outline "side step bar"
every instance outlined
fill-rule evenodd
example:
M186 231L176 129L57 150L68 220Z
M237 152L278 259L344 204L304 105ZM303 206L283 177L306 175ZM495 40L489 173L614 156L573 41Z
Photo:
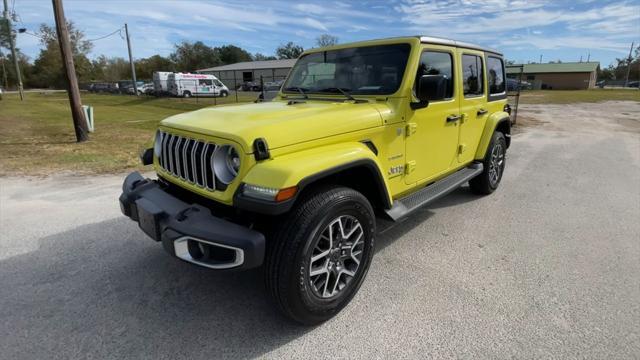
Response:
M403 198L394 201L392 208L386 211L387 214L394 222L417 209L445 195L454 190L464 183L478 175L483 171L483 167L482 163L473 163L468 167L464 168L417 191Z

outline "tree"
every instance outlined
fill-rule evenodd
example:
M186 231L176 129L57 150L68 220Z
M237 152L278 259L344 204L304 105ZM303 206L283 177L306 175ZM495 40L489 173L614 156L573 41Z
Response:
M213 48L219 55L220 60L222 64L230 64L239 62L252 61L252 58L250 53L243 49L233 45L224 45L224 46Z
M259 53L255 53L252 57L254 61L261 61L270 60L274 60L278 59L276 57L271 55L269 56Z
M9 24L8 20L3 17L0 17L0 47L7 49L11 48L10 47L10 39ZM15 40L15 35L13 35L13 36Z
M304 50L301 46L297 45L292 42L288 42L287 44L281 45L276 49L276 54L279 59L296 59L301 55Z
M217 66L221 64L221 60L218 53L212 48L199 41L192 43L186 41L175 45L175 51L168 57L174 64L175 62L176 71L187 72L194 71L200 69Z
M334 45L338 44L338 37L327 34L322 34L316 38L316 43L318 47L325 47Z
M17 78L14 65L13 67L13 57L9 51L7 54L0 52L0 57L4 63L6 72L7 80L9 87L17 87ZM16 54L17 56L22 79L26 84L26 79L28 79L33 71L31 63L29 61L29 57L24 54L18 49L16 49ZM5 86L4 81L0 73L0 86L3 87Z
M138 60L135 63L137 77L140 79L152 79L153 72L158 71L175 71L175 64L168 58L158 55L154 55L150 57Z
M29 85L36 87L45 87L64 88L66 84L62 61L55 28L46 24L41 24L39 31L40 41L44 48L40 52L33 65L33 71L29 80ZM75 28L73 22L67 23L77 77L80 82L89 80L92 72L92 64L86 56L91 51L93 44L86 40L83 32Z

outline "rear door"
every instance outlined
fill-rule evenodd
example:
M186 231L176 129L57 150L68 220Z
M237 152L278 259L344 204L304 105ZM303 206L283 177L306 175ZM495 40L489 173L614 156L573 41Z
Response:
M489 112L486 107L487 97L484 57L483 52L466 49L458 49L460 56L460 72L459 85L461 90L460 95L460 111L461 115L460 124L460 133L458 151L458 162L465 163L472 161L474 159L477 142L481 135Z
M406 145L407 166L405 180L409 184L429 181L447 172L454 162L457 166L456 158L459 132L457 117L459 113L459 106L456 86L456 49L452 47L432 45L426 45L421 55L416 78L423 75L443 75L448 78L446 99L439 101L431 101L427 107L408 111L406 134L407 138Z

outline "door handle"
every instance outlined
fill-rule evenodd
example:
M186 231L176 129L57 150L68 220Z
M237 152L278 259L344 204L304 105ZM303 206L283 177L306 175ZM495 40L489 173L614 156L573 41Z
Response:
M454 122L460 119L461 117L461 115L449 115L446 119L447 122Z
M481 116L486 114L489 112L485 109L479 109L477 112L477 116Z

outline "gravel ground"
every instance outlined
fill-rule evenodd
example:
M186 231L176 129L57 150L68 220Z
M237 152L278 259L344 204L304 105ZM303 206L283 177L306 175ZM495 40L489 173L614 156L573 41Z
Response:
M522 127L514 137L500 190L488 197L475 197L464 187L396 225L384 223L377 239L377 252L368 277L356 298L340 315L315 329L291 324L276 313L266 299L260 272L215 274L168 257L159 245L146 238L134 223L120 215L117 200L122 176L102 176L94 178L52 177L44 179L1 178L0 183L0 358L11 359L132 358L141 359L288 358L446 358L638 358L640 351L640 102L605 103L522 107Z

